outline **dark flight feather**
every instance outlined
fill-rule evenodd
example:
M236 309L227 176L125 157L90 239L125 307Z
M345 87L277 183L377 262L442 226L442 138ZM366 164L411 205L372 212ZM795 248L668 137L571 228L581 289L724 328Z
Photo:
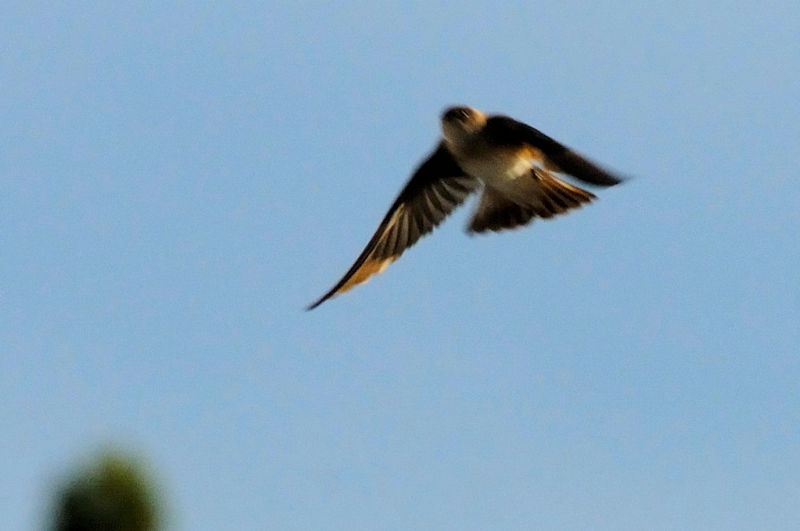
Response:
M621 183L624 179L611 173L533 127L506 116L493 116L488 119L483 131L484 137L489 143L500 146L518 146L526 144L540 151L555 168L547 168L564 173L590 184L601 186L611 186Z
M380 272L423 236L430 232L480 185L476 179L466 176L444 145L440 144L430 157L420 165L394 202L365 248L350 269L334 287L306 309L311 310L335 295L366 281L372 275Z

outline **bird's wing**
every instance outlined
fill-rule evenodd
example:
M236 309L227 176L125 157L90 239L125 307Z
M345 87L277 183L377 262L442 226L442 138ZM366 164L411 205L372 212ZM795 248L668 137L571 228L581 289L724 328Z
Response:
M430 232L473 191L480 186L479 181L466 175L442 143L436 150L415 172L392 205L363 251L349 270L335 286L307 309L313 309L328 299L365 281L374 274L379 273L424 235Z
M493 116L487 120L484 130L485 138L489 143L501 146L523 146L530 150L533 158L542 158L546 169L567 174L575 178L593 185L604 186L611 186L621 183L624 179L611 173L567 147L536 129L528 125L505 116Z

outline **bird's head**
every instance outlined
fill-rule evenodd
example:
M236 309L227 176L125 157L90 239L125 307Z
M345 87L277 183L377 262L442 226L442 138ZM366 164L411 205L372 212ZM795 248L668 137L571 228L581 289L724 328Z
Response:
M486 115L480 111L471 107L463 106L457 106L446 109L442 115L442 130L444 138L449 141L457 141L462 140L470 135L480 131L486 122Z

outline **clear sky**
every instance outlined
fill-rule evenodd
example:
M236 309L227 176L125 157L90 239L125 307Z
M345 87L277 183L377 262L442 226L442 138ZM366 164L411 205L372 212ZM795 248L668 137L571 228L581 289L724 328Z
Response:
M299 3L294 7L249 2L11 3L5 5L0 43L0 317L0 516L4 530L37 529L59 474L104 444L120 444L146 457L164 488L172 529L365 529L798 529L800 524L800 199L797 153L800 134L800 3L785 2L558 2L496 8L497 2ZM309 313L302 309L334 284L357 256L412 170L436 144L441 109L457 102L514 116L634 179L616 188L597 190L599 201L570 215L499 235L467 237L463 230L472 204L458 211L381 275Z

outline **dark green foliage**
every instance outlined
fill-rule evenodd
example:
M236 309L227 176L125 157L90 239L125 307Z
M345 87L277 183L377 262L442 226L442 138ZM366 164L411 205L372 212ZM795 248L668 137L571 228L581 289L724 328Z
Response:
M104 455L98 459L96 463L75 475L59 493L56 501L54 531L155 531L158 527L158 513L155 500L155 494L138 465L131 460L115 455Z

